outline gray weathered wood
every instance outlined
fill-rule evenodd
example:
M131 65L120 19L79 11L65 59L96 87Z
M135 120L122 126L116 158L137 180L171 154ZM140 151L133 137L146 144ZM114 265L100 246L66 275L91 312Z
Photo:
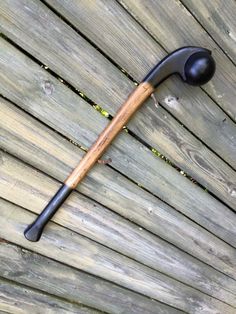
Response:
M109 282L85 273L57 262L38 254L34 253L15 245L2 241L0 244L0 260L1 276L10 280L13 280L20 283L69 300L75 303L82 303L91 307L97 308L108 313L120 314L124 313L141 314L145 313L150 314L156 314L157 309L159 314L177 313L177 310L126 289L118 286Z
M49 314L58 313L67 314L71 313L82 314L98 314L102 312L90 309L83 306L80 306L64 301L52 296L44 294L41 292L33 290L28 287L20 285L16 285L15 283L0 279L0 310L16 314L21 313L26 313Z
M111 208L124 216L132 219L177 245L235 279L235 250L231 247L160 201L154 196L136 186L111 168L105 167L96 167L78 190L90 196L87 198L76 191L54 219L58 224L50 223L47 234L36 248L21 238L24 227L34 216L24 209L32 209L32 204L36 204L33 211L39 212L59 183L7 154L2 152L0 159L2 173L0 175L1 195L20 207L0 199L0 212L4 227L0 231L1 235L12 241L58 260L74 273L81 273L80 268L183 310L192 313L234 313L235 309L225 303L235 306L235 281L183 252L144 230L120 217L92 200L93 195L104 204L111 203ZM233 208L235 204L235 174L230 168L185 130L181 130L180 125L166 111L159 107L157 112L149 109L140 112L133 121L135 134L140 135L145 128L143 140L157 148L162 147L167 156L174 156L174 162L192 175ZM21 108L31 113L56 130L88 147L98 132L94 127L102 128L105 122L91 111L93 126L90 120L85 122L82 117L78 120L67 114L67 110L76 108L74 104L82 104L80 108L85 118L90 111L84 108L88 106L65 87L58 92L62 85L50 76L44 80L45 72L35 68L32 75L23 75L14 70L19 64L13 53L13 58L2 58L15 66L2 68L5 72L12 71L16 76L3 74L4 82L2 91ZM166 193L170 192L166 200L175 206L175 197L183 188L188 187L191 195L182 203L178 194L176 209L187 207L187 212L192 219L191 201L200 196L202 200L194 202L193 211L207 202L207 210L215 205L214 213L218 215L212 223L202 210L198 211L196 221L209 229L234 244L231 238L235 231L230 225L234 226L233 214L211 196L207 197L200 193L189 183L168 170L168 166L155 161L153 155L135 140L124 133L106 154L111 154L114 167L128 177L143 184L147 190L165 199ZM62 137L3 99L0 100L4 107L0 109L4 114L0 137L2 147L32 165L61 180L66 169L77 160L76 152L81 157L81 151L65 140L61 143ZM36 302L31 303L20 286L4 281L3 288L3 297L5 304L13 304L11 312L31 312L35 310L40 313L43 308L43 303L48 303L43 312L55 312L54 300L60 302L61 312L81 312L73 309L79 306L67 301L27 288L28 295ZM235 150L229 144L234 141L235 134L225 131L231 129L232 121L224 118L214 110L211 121L213 126L218 121L223 122L223 138L230 138L226 145L226 152L220 155L226 160L234 160L229 153ZM41 2L24 1L23 10L43 16L53 24L48 10L37 12ZM68 28L68 32L57 38L60 45L66 48L70 55L76 54L76 49L69 50L64 38L70 38L72 30ZM163 101L176 108L182 102L169 93ZM88 83L88 76L93 77L97 70L95 57L93 63L84 72ZM160 306L160 313L175 313L179 311L166 305ZM45 23L36 30L35 36L42 31L47 32L53 27ZM122 297L113 286L109 283L113 301ZM121 7L112 0L107 11L111 12L115 7L128 16ZM127 172L121 160L122 155L126 155L126 161L131 164L132 169ZM159 303L145 298L152 310L144 309L150 314ZM23 59L26 66L31 72L35 65L27 58ZM96 94L101 83L113 89L113 84L105 80L95 86ZM40 101L42 91L48 98L43 100L44 108L35 105ZM4 12L0 19L11 22L12 15ZM158 179L162 182L161 193L155 193L158 186L154 179ZM115 77L120 87L120 72L113 67ZM103 75L110 65L102 57L100 65L105 65ZM210 102L205 94L201 93L207 100L206 111L200 116L205 118ZM135 314L141 312L145 305L138 306L137 313L132 305L133 299L130 305ZM118 309L114 304L114 313L129 312L129 309ZM154 135L160 137L161 146L155 146ZM115 195L116 199L101 200L107 194ZM80 306L82 313L96 312ZM95 190L101 182L105 183L102 187L102 193ZM65 54L61 60L56 62L56 67L65 62ZM68 108L65 104L68 99L72 100L73 106ZM127 213L127 206L131 202L131 208L135 213ZM60 24L52 26L60 31L62 22L59 18ZM141 150L140 156L132 156L137 149ZM91 50L90 61L96 52L88 45ZM155 165L164 168L159 171L153 170ZM129 18L134 27L138 25L130 16ZM77 87L77 81L73 78L70 82ZM96 3L102 9L104 2L100 1ZM74 122L64 128L63 122ZM219 142L213 142L216 153ZM132 153L125 154L128 148L134 149ZM60 142L54 155L53 147ZM180 280L198 290L183 285ZM148 114L153 112L154 118L148 118ZM76 131L78 121L82 129ZM60 95L64 90L66 95L60 99ZM191 235L190 239L184 240L185 235ZM33 156L32 152L39 152L39 156ZM54 62L49 52L50 60L54 67ZM126 77L124 86L130 84ZM151 183L144 175L151 176ZM179 281L169 278L165 274L172 276ZM223 209L223 214L218 214L219 209ZM177 89L178 81L172 85ZM56 115L56 111L61 111L62 115ZM140 212L136 214L136 203ZM29 253L35 258L39 254ZM65 307L68 302L72 310ZM155 132L156 123L160 129ZM96 289L102 289L97 282ZM57 117L54 124L53 113ZM99 282L107 282L96 277ZM31 35L25 40L30 42ZM45 138L52 141L42 142ZM46 38L55 38L51 34ZM86 59L85 53L80 59ZM46 105L50 97L50 106ZM160 116L159 120L155 118L156 114ZM219 217L225 220L219 223ZM0 253L2 243L9 244L0 241ZM76 19L69 19L75 24ZM40 81L40 88L35 88ZM181 188L175 187L180 182ZM75 296L76 304L80 301ZM166 234L171 225L172 230ZM83 236L93 239L95 243ZM20 305L14 302L19 299ZM143 297L139 293L134 296ZM112 111L117 107L112 105ZM55 165L47 162L54 161ZM117 179L115 183L113 173ZM158 46L153 40L154 46ZM9 272L3 272L8 276Z
M48 11L42 7L35 8L31 1L32 8L28 11L22 6L14 11L18 14L22 14L22 18L12 17L15 21L32 19L30 30L34 31L31 26L36 24L35 16L31 16L36 9L41 11L40 15L36 13L38 17L36 33L31 36L35 39L38 35L38 40L28 46L28 39L24 40L25 36L24 25L17 27L17 30L23 27L21 35L9 34L22 45L32 53L36 55L58 72L75 86L84 91L96 102L100 103L105 108L113 113L120 104L119 100L124 99L124 95L127 90L133 88L131 83L124 75L122 80L120 72L115 67L111 67L104 58L102 59L98 52L89 45L85 47L86 43L71 29L64 26L60 20L56 19L54 15L50 15L50 10ZM204 163L198 162L183 150L184 144L180 149L176 143L175 138L171 135L177 131L175 127L174 132L169 131L169 127L168 123L163 124L163 119L166 115L166 121L172 118L160 108L156 111L152 104L148 109L142 109L130 126L135 125L134 131L146 141L158 149L180 167L196 179L204 186L211 189L210 185L208 181L212 179L211 184L216 184L215 175L213 179L209 170L213 167L204 167ZM195 125L200 132L200 137L207 140L207 144L211 146L210 141L214 144L214 149L218 150L222 153L224 158L235 165L235 159L232 157L235 153L235 147L233 139L235 132L232 121L218 108L200 89L195 90L194 94L197 98L197 103L193 102L193 108L201 106L203 111L207 113L208 120L211 120L210 128L206 130L206 118L197 117L202 123L197 123L194 119L189 125ZM45 40L44 27L46 22L42 18L43 12L45 12L45 19L56 25L50 34L51 27L47 27L47 39L50 43L50 51L47 51L49 45L42 46ZM173 88L179 92L179 82L167 90L162 94L166 100L168 104L173 105L174 103L167 100L173 99ZM193 99L192 89L186 89L186 98L185 96L184 86L181 90L181 103L186 102L187 109L189 106L189 98ZM157 45L149 36L149 40L151 40L151 46L146 40L144 47L153 46L152 54L150 50L150 55L153 56ZM61 37L61 32L66 33L70 36L70 42L63 42L59 49L57 45L61 45L65 37ZM73 49L73 55L79 54L80 58L74 62L71 53L68 61L68 50ZM205 110L204 104L208 102L215 114L209 116L209 111ZM230 189L226 189L227 197L223 198L226 203L231 199ZM136 29L137 24L129 17L131 25L130 29ZM6 30L13 32L14 26L6 24ZM60 58L64 59L63 63L57 60L58 50L62 54ZM137 35L143 39L148 34L144 31ZM137 49L137 42L132 51L133 56L134 56ZM186 131L179 127L180 132L179 137ZM130 36L125 35L130 43L133 31ZM55 54L51 51L56 39L55 46ZM199 144L195 143L197 147L195 151L200 152ZM119 5L115 2L115 12L117 12L116 7L121 9ZM94 71L94 67L103 69L98 72ZM142 50L143 57L147 53L147 49ZM54 33L55 29L61 29L57 35ZM180 102L175 103L176 107L181 107ZM217 128L218 139L214 140ZM43 24L41 33L39 30L41 22ZM221 129L219 131L219 123L223 121ZM25 12L19 13L24 10L30 14L24 16ZM78 7L76 11L85 12ZM132 59L131 57L126 55L126 60ZM178 123L172 119L174 124L178 127ZM99 37L96 29L94 36ZM89 56L90 59L86 61L84 58ZM69 63L73 63L70 69L68 66ZM116 24L120 28L119 19ZM137 65L137 58L133 57L134 60ZM121 17L126 21L126 15ZM112 27L106 25L107 30ZM104 34L101 29L98 33ZM122 15L125 10L120 10ZM124 88L125 81L128 85ZM112 89L113 95L109 94ZM96 80L100 78L99 84ZM92 75L95 74L95 81ZM79 49L79 51L74 51L74 49ZM92 62L97 63L92 66ZM181 154L181 158L176 157ZM199 176L203 172L204 176ZM200 109L196 114L199 115ZM175 147L175 153L172 152ZM215 165L216 161L211 163ZM146 74L145 70L142 75ZM43 38L41 42L41 34ZM43 53L39 52L43 49ZM43 59L47 56L47 60ZM67 67L63 66L67 63ZM111 72L113 77L111 80ZM208 159L204 156L204 160ZM83 56L80 55L83 51ZM27 26L27 33L29 29ZM118 42L123 40L121 38ZM76 47L76 40L78 43ZM94 20L97 20L95 16ZM114 19L112 25L114 24Z
M118 64L128 71L137 80L141 80L155 63L163 57L163 51L160 51L160 47L146 31L126 12L114 1L109 1L109 10L106 0L99 0L94 2L92 6L88 0L81 1L47 0L47 2L70 21L76 27L91 40ZM210 147L227 161L236 169L236 161L234 157L236 154L235 138L236 130L235 124L229 118L209 97L199 89L195 87L189 87L181 83L179 79L174 80L170 79L159 87L155 97L184 124ZM161 151L182 168L191 173L195 179L200 170L192 172L187 166L189 161L180 164L180 159L173 157L179 155L178 151L173 152L173 148L168 149L169 144L174 147L173 139L166 139L168 132L161 132L163 125L161 122L165 116L165 111L160 108L156 109L152 104L150 108L141 110L141 115L137 115L135 119L128 126L143 139ZM111 104L105 108L110 112L114 112ZM166 121L173 121L167 114ZM97 23L90 23L91 19ZM176 44L175 48L180 47ZM152 117L151 122L149 117ZM154 126L149 128L149 125Z
M236 23L235 19L236 13L236 5L235 0L230 0L224 1L218 0L214 0L214 2L205 0L192 1L188 0L182 0L183 3L200 22L211 36L214 38L223 50L231 59L234 63L236 60Z
M203 87L222 108L236 121L236 109L234 103L236 93L235 89L236 73L234 65L210 37L194 18L186 9L179 0L176 1L172 0L163 1L159 0L151 0L143 1L139 0L135 1L127 0L119 0L119 2L123 4L148 31L168 52L179 47L189 45L197 45L205 47L212 50L217 64L217 70L213 79ZM173 23L174 27L170 27L171 23Z
M236 281L232 280L228 277L199 261L184 253L157 237L153 236L132 223L127 221L95 202L77 193L73 193L69 200L63 205L59 212L53 219L57 223L98 242L110 248L150 267L168 275L203 292L219 299L236 307ZM0 186L0 196L14 203L30 210L38 214L51 196L59 187L57 183L38 172L33 170L6 154L2 154L3 163L1 167ZM218 261L218 268L223 272L226 266ZM232 272L233 274L236 269L236 265Z
M1 73L1 91L23 108L50 125L58 131L63 133L75 141L87 147L95 140L98 134L105 126L107 122L99 113L95 111L81 99L64 85L55 79L46 72L4 41L2 39L1 43L2 51L1 57L3 71L6 66L8 70ZM153 193L173 206L229 243L235 246L236 236L236 218L234 213L225 206L181 175L177 171L155 156L147 149L133 138L124 133L119 135L117 139L109 149L104 158L112 157L112 166L142 185ZM229 193L232 198L232 204L235 197L235 186L232 182L229 186ZM50 85L53 92L52 94L45 92L45 86ZM14 58L14 64L9 61ZM70 167L76 166L74 162ZM9 69L9 64L13 65Z
M155 299L159 300L189 313L200 313L209 314L213 312L235 314L235 308L229 306L192 288L150 269L112 251L84 237L74 233L51 222L47 234L44 234L40 242L34 243L28 241L21 235L27 224L31 222L35 215L1 199L0 204L2 221L3 227L0 231L0 236L9 241L13 241L18 244L24 247L62 262L74 267L110 280L119 284L137 291Z

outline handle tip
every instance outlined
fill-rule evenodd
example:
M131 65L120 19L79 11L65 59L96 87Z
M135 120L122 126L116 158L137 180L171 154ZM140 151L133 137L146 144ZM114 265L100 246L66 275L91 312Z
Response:
M25 238L30 241L35 242L39 241L45 226L55 213L72 191L72 188L64 184L63 184L41 213L35 220L32 224L31 224L25 229L24 234Z
M30 225L25 229L24 234L25 238L30 241L32 242L36 242L39 241L42 233L42 228L41 228L35 224L32 224Z

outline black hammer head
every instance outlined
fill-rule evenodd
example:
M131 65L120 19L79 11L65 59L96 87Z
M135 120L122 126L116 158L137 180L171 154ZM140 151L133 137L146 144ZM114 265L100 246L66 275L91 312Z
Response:
M211 55L211 51L207 49L199 47L190 47L183 47L175 51L168 55L153 68L149 74L145 77L143 81L148 82L155 88L168 77L173 74L177 74L188 84L197 86L202 85L208 82L213 76L215 72L215 61Z

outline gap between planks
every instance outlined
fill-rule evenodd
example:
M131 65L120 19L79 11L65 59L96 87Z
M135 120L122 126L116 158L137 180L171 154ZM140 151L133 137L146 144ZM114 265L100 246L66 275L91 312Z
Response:
M62 297L66 297L76 303L80 302L94 308L95 307L105 312L117 314L124 313L141 314L145 313L150 314L156 314L157 307L161 313L165 314L168 308L171 314L173 311L170 307L124 288L116 285L104 280L63 264L44 256L12 244L3 243L0 247L0 264L6 278L17 280L21 283L27 285L31 284L35 288L40 289ZM7 255L12 258L8 261ZM49 280L50 285L46 284ZM10 272L8 266L10 264Z
M169 280L165 279L163 288L160 280L153 281L154 277L150 274L147 281L141 281L142 273L140 269L131 268L124 274L120 272L118 264L114 261L104 255L104 251L101 247L97 250L93 243L75 235L70 240L68 239L69 233L63 228L51 223L50 233L44 235L40 243L31 243L21 238L22 227L32 219L32 215L25 211L4 201L0 202L5 205L2 209L2 213L7 219L5 222L6 229L4 231L5 237L8 241L13 235L15 243L22 243L25 248L33 248L37 251L51 257L56 256L58 260L67 260L68 264L81 269L85 269L92 273L98 273L99 269L99 276L113 280L116 278L115 282L122 283L126 286L136 286L136 290L168 304L179 308L187 312L196 314L201 312L205 314L210 313L216 309L221 312L234 313L235 309L219 301L197 291L189 287L185 287L176 282L178 288L171 285L171 294L167 293L169 284ZM115 266L115 272L112 271L111 266ZM125 280L125 277L129 277L129 281ZM127 267L128 263L124 263L125 267ZM68 254L71 256L68 261ZM15 223L15 228L11 225ZM0 230L1 236L3 232ZM96 256L95 260L92 256ZM164 287L164 295L162 290ZM96 264L98 268L96 271ZM9 216L9 210L11 214ZM156 288L160 285L160 288Z
M105 313L95 309L89 308L81 304L76 304L57 296L46 293L39 290L26 285L23 285L16 282L5 279L0 277L0 310L4 310L8 312L15 314L25 312L23 313L28 313L32 312L36 313L55 314L59 312L63 314L75 313L78 314L99 314Z

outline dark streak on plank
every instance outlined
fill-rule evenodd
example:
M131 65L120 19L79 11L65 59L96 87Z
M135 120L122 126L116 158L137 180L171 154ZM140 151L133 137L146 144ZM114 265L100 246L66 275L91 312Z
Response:
M185 6L190 10L191 14L199 20L201 24L214 39L226 54L231 58L232 62L236 63L236 23L235 19L236 13L236 5L235 0L230 0L224 1L218 0L214 0L214 3L204 0L193 1L187 0L182 0Z

